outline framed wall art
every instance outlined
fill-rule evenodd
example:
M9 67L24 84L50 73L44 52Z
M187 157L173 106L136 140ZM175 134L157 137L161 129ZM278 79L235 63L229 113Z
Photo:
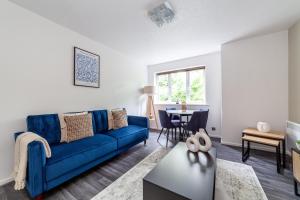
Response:
M81 49L77 47L74 47L74 85L77 86L91 87L98 88L100 87L100 56L94 53Z

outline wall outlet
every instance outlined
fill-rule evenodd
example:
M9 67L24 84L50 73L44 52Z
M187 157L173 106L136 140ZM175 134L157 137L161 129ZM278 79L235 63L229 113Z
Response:
M215 131L217 129L214 127L212 127L212 131Z

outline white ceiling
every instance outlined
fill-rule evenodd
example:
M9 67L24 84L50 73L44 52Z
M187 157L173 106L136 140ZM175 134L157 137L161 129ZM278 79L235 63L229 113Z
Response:
M300 0L169 0L175 9L176 14L174 22L159 29L146 15L148 9L162 2L158 0L25 0L10 0L36 13L104 44L131 58L141 61L146 64L154 64L182 58L194 56L219 50L222 43L250 36L283 30L288 28L300 18Z

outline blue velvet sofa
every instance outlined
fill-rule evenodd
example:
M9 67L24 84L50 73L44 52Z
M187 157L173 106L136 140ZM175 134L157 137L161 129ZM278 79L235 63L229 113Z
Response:
M36 197L49 190L84 172L93 167L127 150L131 147L141 142L145 143L149 135L149 122L146 117L128 116L128 126L115 130L108 130L107 110L90 111L92 114L94 136L68 143L60 143L60 124L58 114L52 114L29 116L27 118L27 130L38 134L47 140L51 148L52 154L51 158L46 158L44 148L40 142L33 142L28 145L28 162L27 173L26 188L31 197ZM15 140L21 133L23 132L15 133Z

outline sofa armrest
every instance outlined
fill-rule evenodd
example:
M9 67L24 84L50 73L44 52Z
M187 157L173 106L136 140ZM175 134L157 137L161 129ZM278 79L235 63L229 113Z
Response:
M26 187L31 197L35 197L43 193L44 192L45 178L45 174L46 156L44 148L42 143L37 141L33 141L35 142L31 142L28 146L28 169L27 174Z
M137 116L133 116L129 115L128 118L128 124L131 125L135 125L147 128L149 128L149 119L147 117Z
M27 158L27 169L26 184L26 188L31 197L35 197L43 193L44 191L45 170L46 160L46 153L44 147L42 143L37 141L35 141L28 144L27 153L28 157ZM25 132L18 132L14 134L14 139L16 140L18 136Z
M17 132L15 133L14 134L14 139L16 140L18 136L22 134L23 133L25 132Z
M31 197L35 197L43 193L44 189L44 183L45 177L44 179L45 174L46 156L44 148L42 143L37 141L35 141L28 144L27 152L28 156L27 172L26 181L26 187ZM18 132L14 134L14 139L16 140L18 136L25 132Z

